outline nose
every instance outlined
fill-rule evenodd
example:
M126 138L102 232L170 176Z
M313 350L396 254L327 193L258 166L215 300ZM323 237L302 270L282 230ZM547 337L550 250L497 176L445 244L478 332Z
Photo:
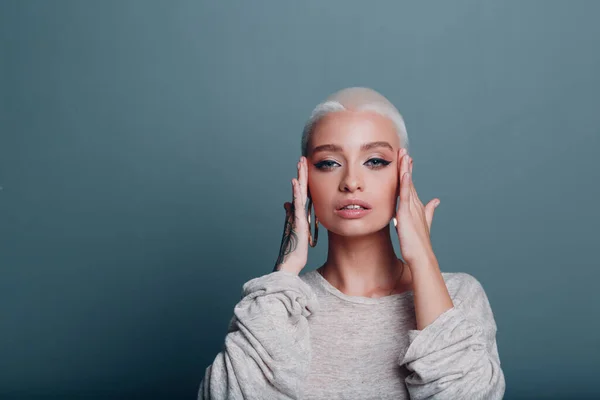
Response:
M359 190L364 190L362 178L360 175L353 167L349 166L346 170L340 183L340 190L344 192L348 191L349 192L353 192Z

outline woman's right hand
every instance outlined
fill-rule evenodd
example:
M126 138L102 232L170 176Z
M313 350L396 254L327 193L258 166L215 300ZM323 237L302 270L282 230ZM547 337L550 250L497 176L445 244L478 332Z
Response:
M292 179L293 198L291 202L284 202L284 208L286 212L286 216L283 235L278 258L273 271L284 270L298 274L306 266L308 257L309 235L309 228L306 211L307 195L308 169L306 157L301 157L297 165L298 173L298 179Z

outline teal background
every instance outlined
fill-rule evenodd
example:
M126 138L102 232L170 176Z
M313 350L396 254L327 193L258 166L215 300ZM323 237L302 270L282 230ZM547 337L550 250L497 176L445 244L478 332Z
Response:
M600 1L484 1L420 2L394 1L0 1L0 398L194 398L204 371L222 347L226 328L245 281L270 272L277 257L284 217L283 203L291 198L291 181L300 152L301 127L313 107L329 93L347 86L371 86L394 102L406 119L415 166L415 182L421 199L441 198L432 227L432 242L442 270L468 272L480 280L488 295L499 327L497 338L509 398L600 398L598 382L600 351L597 288L600 275L596 252L599 244L600 58ZM322 230L318 247L311 249L307 271L321 264L326 256L326 233Z

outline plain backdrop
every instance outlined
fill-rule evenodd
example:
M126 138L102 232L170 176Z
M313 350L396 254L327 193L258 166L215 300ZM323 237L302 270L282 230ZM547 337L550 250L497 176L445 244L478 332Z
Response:
M222 347L228 322L246 281L270 272L277 257L284 220L283 203L291 198L291 178L295 176L302 126L314 106L332 92L347 86L370 86L388 97L405 117L415 164L414 179L421 200L442 199L431 228L434 249L443 271L471 273L484 285L498 324L497 341L507 385L506 398L597 398L600 351L597 286L599 281L600 115L599 1L300 1L36 1L0 0L0 398L194 398L205 370ZM321 228L319 245L310 251L308 271L325 260L327 235Z

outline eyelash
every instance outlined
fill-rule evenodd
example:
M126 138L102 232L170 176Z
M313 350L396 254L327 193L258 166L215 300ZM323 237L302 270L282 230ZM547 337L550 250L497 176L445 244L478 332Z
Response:
M379 158L372 158L367 161L367 162L376 161L380 164L376 165L372 168L376 170L384 168L392 162ZM326 166L326 164L331 163L336 163L335 161L329 160L325 160L315 164L316 168L320 170L330 170L334 167L328 166Z

